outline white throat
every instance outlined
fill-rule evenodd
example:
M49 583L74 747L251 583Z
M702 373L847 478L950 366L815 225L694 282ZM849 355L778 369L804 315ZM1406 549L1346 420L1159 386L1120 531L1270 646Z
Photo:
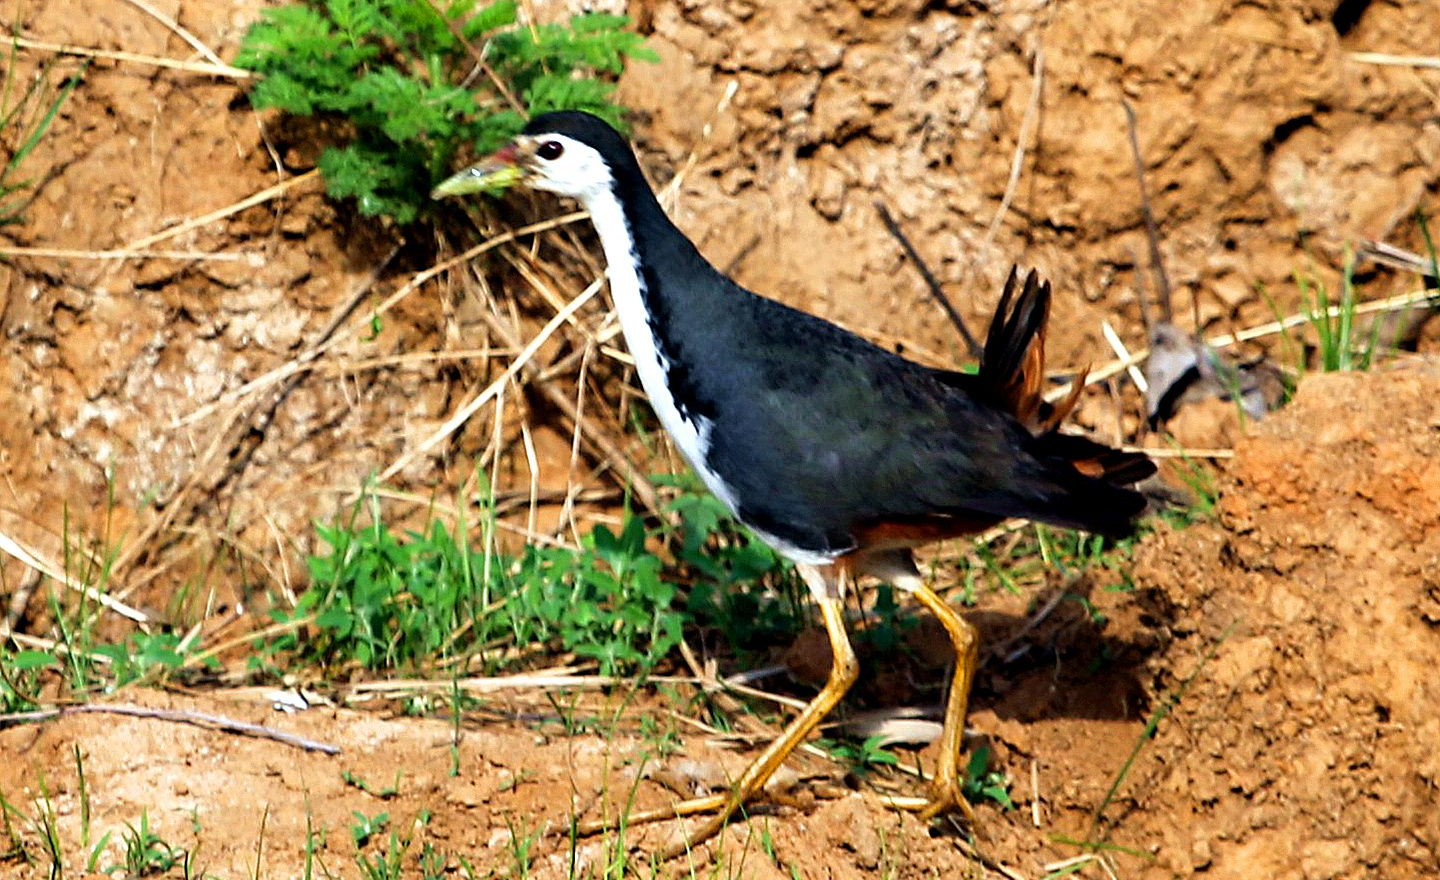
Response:
M661 351L644 302L645 289L634 236L623 208L611 189L587 192L581 199L598 233L607 263L607 273L618 318L641 383L657 416L674 443L712 492L734 511L736 506L733 493L720 476L709 468L706 462L712 425L707 419L694 414L682 415L667 384L666 378L669 362Z

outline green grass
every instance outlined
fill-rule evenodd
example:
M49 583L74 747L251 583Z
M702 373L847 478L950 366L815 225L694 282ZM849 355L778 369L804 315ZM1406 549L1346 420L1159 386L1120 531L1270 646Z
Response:
M377 498L369 493L342 524L317 525L317 534L329 550L308 560L312 582L293 609L274 611L277 623L308 623L263 644L254 664L278 671L278 665L312 665L335 670L416 670L456 661L463 667L472 659L491 672L505 667L521 655L565 650L595 661L603 675L644 673L679 643L682 620L674 584L663 578L661 560L647 549L644 521L628 514L619 534L598 524L576 549L531 544L514 557L494 550L489 519L481 520L479 539L470 539L466 522L450 525L434 518L424 530L395 534L386 524Z
M24 212L33 195L34 177L21 177L21 167L43 140L63 106L84 77L87 64L61 80L53 74L53 61L44 64L23 84L17 74L18 46L12 37L5 59L5 69L0 81L0 141L8 157L0 168L0 227L24 222Z
M612 100L613 80L629 58L655 59L625 17L594 13L573 16L567 24L529 24L517 27L517 3L503 0L478 8L475 0L310 0L266 10L245 36L235 64L261 74L250 100L257 109L275 108L297 117L316 117L335 140L319 155L319 167L333 198L353 198L362 215L390 217L402 224L425 218L431 208L428 192L447 175L462 149L491 152L519 131L528 115L559 109L584 109L617 124L623 123L621 110Z
M1338 298L1333 296L1329 288L1318 275L1296 270L1295 278L1301 294L1301 309L1317 339L1315 368L1322 372L1368 370L1373 363L1379 344L1380 320L1373 320L1369 334L1361 334L1355 320L1358 300L1354 278L1355 260L1353 253L1347 246L1339 280ZM1307 364L1301 363L1302 371Z

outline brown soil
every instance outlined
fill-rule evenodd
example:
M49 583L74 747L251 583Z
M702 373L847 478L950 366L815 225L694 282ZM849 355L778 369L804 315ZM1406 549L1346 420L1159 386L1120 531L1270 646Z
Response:
M663 2L630 3L662 61L633 68L621 83L647 167L662 182L684 170L676 217L709 255L747 284L939 364L959 360L957 341L877 218L872 201L888 203L974 327L1013 259L1061 281L1051 355L1058 366L1103 359L1099 320L1109 318L1132 347L1142 343L1135 256L1145 247L1120 98L1134 105L1179 312L1218 330L1270 319L1260 284L1288 310L1297 266L1332 274L1345 242L1368 235L1419 248L1412 210L1433 207L1440 182L1440 72L1363 64L1349 53L1434 54L1440 21L1419 2L1161 3ZM1440 518L1435 377L1420 369L1307 382L1294 408L1250 432L1232 465L1218 523L1154 537L1141 550L1136 594L1094 591L1103 629L1071 605L1013 646L1031 596L989 601L974 615L992 646L970 719L1015 782L1016 813L982 808L984 853L1030 878L1079 851L1054 837L1087 838L1092 817L1153 710L1196 675L1105 811L1105 839L1154 858L1112 854L1121 876L1414 877L1440 875L1434 675L1440 649ZM433 284L400 303L375 339L361 320L285 395L219 396L300 357L358 292L365 309L425 265L429 247L326 202L313 184L153 246L242 255L240 261L15 258L0 268L0 532L59 562L66 538L120 545L114 587L131 603L188 627L301 588L312 519L332 516L363 478L409 451L506 364L503 357L373 364L392 355L495 347L474 302ZM84 751L96 829L116 828L145 810L170 841L202 844L202 865L222 877L297 875L309 811L330 870L349 877L351 813L389 811L396 829L431 811L417 839L506 872L508 841L630 792L638 756L655 751L638 718L674 724L662 698L643 697L608 736L563 734L549 702L513 696L468 719L452 777L449 725L362 709L322 709L281 717L255 696L139 694L127 700L225 713L295 730L343 747L339 758L152 720L86 715L4 731L0 793L28 812L43 773L69 845L79 851L73 745ZM13 245L90 250L119 248L309 170L312 148L275 120L255 117L228 80L105 61L95 63L25 170L41 182L24 224L3 230ZM729 876L984 876L960 844L853 792L832 764L806 757L803 780L765 825L782 871L754 840L726 842ZM35 39L183 58L189 47L128 4L26 3L21 27ZM518 450L520 421L533 425L541 489L563 490L597 462L571 467L571 427L534 395L509 394L504 442ZM488 414L392 481L426 499L462 484L492 436ZM227 58L260 3L151 0ZM688 769L667 758L668 776L722 778L745 758L681 726ZM1031 102L1035 51L1044 47L1043 79L1014 197L988 242ZM1098 392L1082 406L1081 422L1107 434L1134 421ZM538 843L538 876L566 876L563 841ZM500 488L528 492L525 456L506 455ZM553 311L522 299L516 324L528 335ZM401 781L387 801L342 783L344 769L378 788ZM5 559L0 597L30 583L28 572ZM1397 293L1412 280L1376 274L1363 295ZM607 718L621 698L588 696L580 709ZM648 780L636 788L639 805L664 803L665 789ZM662 825L627 837L647 849L672 831ZM1239 432L1231 425L1197 430L1187 443ZM20 623L44 623L42 590Z

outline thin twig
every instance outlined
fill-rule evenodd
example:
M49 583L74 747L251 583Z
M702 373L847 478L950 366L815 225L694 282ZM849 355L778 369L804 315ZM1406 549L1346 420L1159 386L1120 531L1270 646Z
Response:
M980 259L987 259L995 237L1015 195L1023 167L1026 148L1039 113L1043 82L1044 64L1043 44L1036 48L1032 66L1032 88L1013 156L1005 191L977 254Z
M1358 62L1386 66L1402 66L1435 69L1440 69L1440 56L1406 56L1375 52L1352 52L1349 57Z
M940 306L962 337L972 358L979 360L982 354L982 349L978 341L943 291L939 282L914 247L884 203L877 199L874 205L884 225L899 244L921 275L932 297Z
M1132 361L1132 356L1108 319L1103 319L1101 323L1102 333L1119 359L1123 361ZM1142 394L1146 393L1149 387L1146 378L1136 364L1132 363L1127 368L1128 375Z
M36 554L5 534L0 532L0 552L13 557L22 564L64 585L69 589L80 593L88 599L137 623L146 624L150 622L149 616L140 611L114 599L105 593L89 585L81 583L70 577L68 573L43 560Z
M227 262L254 261L261 259L259 254L226 252L214 253L197 251L141 250L87 250L27 247L0 246L0 258L23 257L62 259L103 260L160 259Z
M516 375L550 337L580 308L591 300L601 288L603 278L597 278L550 320L511 363L502 374L485 389L457 410L454 415L418 445L403 454L380 474L380 481L388 480L456 431L477 411L496 395L506 382Z
M525 235L539 232L587 218L586 212L572 212L495 236L461 253L416 274L369 313L374 317L382 316L411 293L433 278L487 251ZM171 429L194 423L209 416L218 410L284 380L303 366L292 360L244 384L172 423ZM347 340L348 336L336 335L320 348L322 352Z
M188 515L193 508L187 503L190 496L203 487L204 498L215 498L232 479L245 471L266 435L279 409L309 373L302 370L294 370L265 407L256 406L242 418L231 418L223 430L217 431L200 463L164 504L162 515L152 520L115 562L112 570L118 572L144 555L152 538L166 530L183 515ZM347 302L335 311L316 339L294 362L302 363L316 359L329 348L329 342L339 328L345 324L367 296L382 272L399 251L398 245L363 279ZM224 452L229 459L219 474L205 484L206 466Z
M1220 334L1205 339L1204 344L1213 348L1221 348L1282 332L1293 327L1307 325L1316 319L1317 315L1300 313L1288 316L1282 319L1232 333ZM1437 300L1435 291L1422 290L1358 304L1354 308L1355 315L1397 310ZM1098 384L1127 369L1130 365L1144 362L1150 355L1150 348L1141 348L1133 351L1129 359L1117 359L1087 373L1086 386ZM1062 399L1070 393L1073 383L1066 383L1047 392L1044 396L1046 401L1053 402ZM1341 306L1332 305L1325 310L1326 317L1339 317Z
M19 48L69 55L144 64L164 68L236 79L251 79L254 75L251 71L223 64L193 62L129 52L108 50L42 41L14 35L9 41Z
M483 72L492 85L516 113L525 118L529 117L528 110L514 95L504 81L486 61L480 51L474 48L466 38L457 20L446 15L434 0L425 1L438 18L444 23L467 53L478 69Z
M233 204L204 215L186 220L158 232L135 241L121 249L125 251L138 251L143 250L157 243L177 236L275 198L303 184L319 179L319 169L313 169L308 172L273 185Z
M679 190L684 180L697 164L701 148L713 137L714 121L725 113L738 90L738 79L732 79L725 87L720 98L703 125L698 139L692 145L686 158L677 172L658 192L657 198L668 211L674 211Z
M302 749L332 755L340 754L339 747L262 725L198 711L159 709L127 704L84 704L36 711L0 715L0 726L17 723L44 721L75 714L109 714L189 724L206 728L276 741Z
M124 0L128 3L150 16L170 30L191 46L211 63L220 67L227 66L220 58L192 33L181 25L174 19L152 6L145 0Z
M1136 114L1130 103L1122 98L1121 103L1127 118L1128 135L1140 193L1142 214L1144 219L1153 272L1155 274L1162 320L1172 324L1174 317L1173 311L1172 290L1165 268L1159 245L1158 232L1147 187L1143 158L1138 142Z
M634 465L619 444L605 432L591 427L582 417L574 402L553 383L537 381L546 371L527 356L517 359L528 380L565 418L580 431L581 439L590 454L617 465L619 481L632 492L637 500L650 511L657 514L661 511L659 495L653 484L642 470ZM482 317L495 335L507 346L516 347L520 341L504 322L487 310L482 312Z

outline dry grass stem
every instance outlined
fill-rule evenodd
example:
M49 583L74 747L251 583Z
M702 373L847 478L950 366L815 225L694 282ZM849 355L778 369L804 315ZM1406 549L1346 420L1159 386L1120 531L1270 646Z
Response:
M596 295L601 287L603 278L596 278L577 296L552 318L509 365L504 372L485 389L465 404L440 427L418 445L405 453L379 475L381 481L387 480L414 462L456 431L476 412L500 392L501 388L524 367L547 340L576 312Z
M135 241L120 250L126 251L142 251L157 243L170 239L275 198L299 186L319 180L319 169L313 169L305 173L273 185L233 204L204 215L186 220L158 232Z
M222 68L226 66L222 59L211 50L191 32L179 24L176 20L157 9L144 0L124 0L128 3L151 17L174 33L198 52L212 64Z
M1190 459L1204 458L1211 459L1229 459L1235 457L1235 450L1226 448L1153 448L1130 445L1122 445L1121 450L1127 452L1141 452L1153 458L1167 458Z
M146 624L151 622L150 617L142 612L121 602L89 585L78 582L58 567L44 560L37 554L4 533L0 533L0 552L10 556L22 564L78 593L111 611L137 623Z
M1440 70L1440 56L1406 56L1375 52L1351 52L1351 58L1358 62L1386 66L1399 66L1434 69Z
M253 75L250 71L228 65L205 62L193 62L122 51L105 50L66 44L52 43L14 35L9 42L20 48L75 56L135 63L187 72L238 79L250 79Z
M739 84L737 79L731 79L726 85L719 100L702 127L699 139L694 143L677 173L657 192L657 198L667 211L673 212L681 185L686 177L697 164L701 147L708 143L713 135L714 123L728 108L738 90Z
M573 212L562 216L516 229L496 236L436 265L416 274L369 313L374 318L383 315L411 293L433 278L487 251L525 235L540 232L587 218L586 212ZM172 423L170 429L182 427L208 417L218 410L286 379L304 366L293 360L244 384ZM315 351L316 356L349 339L348 335L335 335Z
M1039 115L1040 101L1043 89L1044 59L1043 45L1036 46L1032 67L1032 88L1021 125L1004 194L977 253L977 260L988 260L990 249L1017 190L1023 168L1026 145L1032 136Z
M1310 324L1314 317L1310 315L1297 313L1281 319L1231 333L1215 335L1204 340L1206 345L1217 349L1279 333L1291 328ZM1421 290L1357 304L1353 311L1356 315L1405 309L1436 300L1435 291ZM1128 358L1117 359L1089 372L1086 379L1086 386L1098 384L1133 366L1145 362L1151 351L1146 347L1133 350ZM1047 391L1044 397L1047 402L1059 401L1071 392L1072 382ZM1342 310L1338 304L1326 308L1326 317L1337 318Z
M221 252L215 253L184 250L171 251L165 250L85 250L30 247L6 247L0 248L0 257L22 257L65 259L99 260L162 259L193 261L232 262L248 261L253 265L257 265L262 256L252 253Z
M1104 319L1101 323L1102 334L1117 356L1118 360L1127 364L1126 370L1128 375L1139 391L1143 394L1148 391L1148 382L1132 356L1108 319Z

